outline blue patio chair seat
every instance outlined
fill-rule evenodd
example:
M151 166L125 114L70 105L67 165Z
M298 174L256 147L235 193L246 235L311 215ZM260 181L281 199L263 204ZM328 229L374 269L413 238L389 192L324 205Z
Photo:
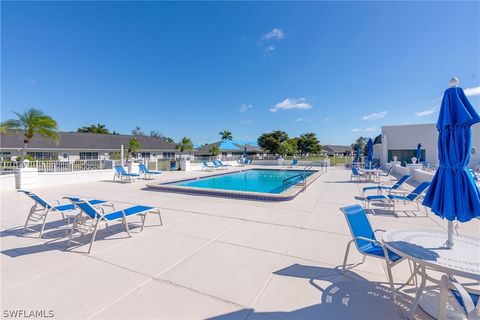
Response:
M366 191L375 190L379 191L384 190L396 190L400 189L405 182L410 178L410 175L405 175L401 177L394 185L390 186L381 185L377 186L369 186L362 188L363 195Z
M366 198L368 202L373 201L383 201L388 199L387 196L383 195L369 195L371 196L367 196Z
M115 172L113 180L114 180L114 182L117 177L122 181L124 177L125 177L129 178L132 183L134 179L135 178L139 178L140 176L140 174L132 173L127 173L123 167L121 166L115 166L114 168L116 172Z
M461 295L460 295L459 291L455 290L456 289L451 289L450 291L452 295L464 309L465 311L465 305ZM468 294L474 305L478 305L479 301L480 295L473 293L468 293Z
M382 247L374 244L369 244L367 245L362 247L361 249L363 253L372 255L377 256L383 258L385 255ZM390 250L388 249L387 248L389 260L393 261L394 262L399 260L403 258Z
M440 286L440 302L438 320L445 320L447 317L447 309L448 299L458 303L459 307L463 310L463 318L471 320L475 319L478 320L480 313L480 292L474 288L460 284L452 275L445 274L441 277Z
M390 195L387 195L388 198L393 200L404 201L410 201L411 199L406 196L399 195L395 195L394 194Z
M123 218L123 213L127 216L138 214L138 213L153 210L156 208L152 207L144 206L140 205L135 205L137 206L130 207L126 209L117 211L111 213L105 214L104 219L111 221Z

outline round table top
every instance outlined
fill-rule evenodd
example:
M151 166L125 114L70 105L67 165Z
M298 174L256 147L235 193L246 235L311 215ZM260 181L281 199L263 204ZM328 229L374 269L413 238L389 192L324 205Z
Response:
M453 248L449 249L444 246L447 239L447 233L443 232L428 230L400 229L394 229L384 233L382 237L384 243L387 248L399 255L420 264L439 271L472 279L480 280L480 239L466 236L454 236L454 244Z

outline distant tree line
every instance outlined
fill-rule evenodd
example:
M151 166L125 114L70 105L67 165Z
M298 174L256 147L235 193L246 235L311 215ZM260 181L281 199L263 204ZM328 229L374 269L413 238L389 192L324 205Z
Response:
M257 140L258 147L271 154L285 156L290 156L299 155L302 157L308 155L313 155L321 153L322 148L318 139L315 133L308 133L302 134L298 137L289 138L288 134L286 132L279 130L262 134Z

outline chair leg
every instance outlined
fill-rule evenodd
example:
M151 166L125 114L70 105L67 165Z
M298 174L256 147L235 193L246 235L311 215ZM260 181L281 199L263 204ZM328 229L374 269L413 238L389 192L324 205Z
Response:
M386 263L387 269L388 279L390 283L390 288L391 288L394 299L394 302L396 299L396 293L394 285L393 278L391 270L391 267L389 261L386 261Z
M97 220L96 223L95 227L91 240L88 251L88 253L89 255L93 246L93 244L95 240L96 235L100 221L101 220Z
M158 209L158 214L160 222L160 226L163 226L163 223L161 215L160 209Z
M126 219L125 214L123 218L123 224L124 222L125 229L129 237L131 237L130 231L128 225L128 223Z
M348 244L346 250L343 262L342 271L342 273L345 273L346 270L345 270L348 257L350 249L351 244L353 241L352 239Z
M141 231L143 231L145 222L146 220L147 213L142 214L140 215L141 217L142 223L140 232Z
M39 238L41 238L43 234L44 229L46 222L46 220L49 210L47 209L44 214L43 220L41 228L39 235Z
M28 223L36 207L36 205L32 206L28 215L23 229L23 233L25 233L28 225Z

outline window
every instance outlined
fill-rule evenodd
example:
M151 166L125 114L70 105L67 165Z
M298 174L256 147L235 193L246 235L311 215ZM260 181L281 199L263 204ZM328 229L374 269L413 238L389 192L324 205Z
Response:
M150 152L141 152L141 157L144 158L150 158Z
M11 152L0 152L0 158L1 160L10 159L11 157Z
M99 152L80 152L79 154L80 160L97 160L99 158L98 153Z
M35 160L58 160L58 153L54 152L27 152L27 155L32 157Z
M163 158L173 158L175 157L175 153L173 152L163 152Z

